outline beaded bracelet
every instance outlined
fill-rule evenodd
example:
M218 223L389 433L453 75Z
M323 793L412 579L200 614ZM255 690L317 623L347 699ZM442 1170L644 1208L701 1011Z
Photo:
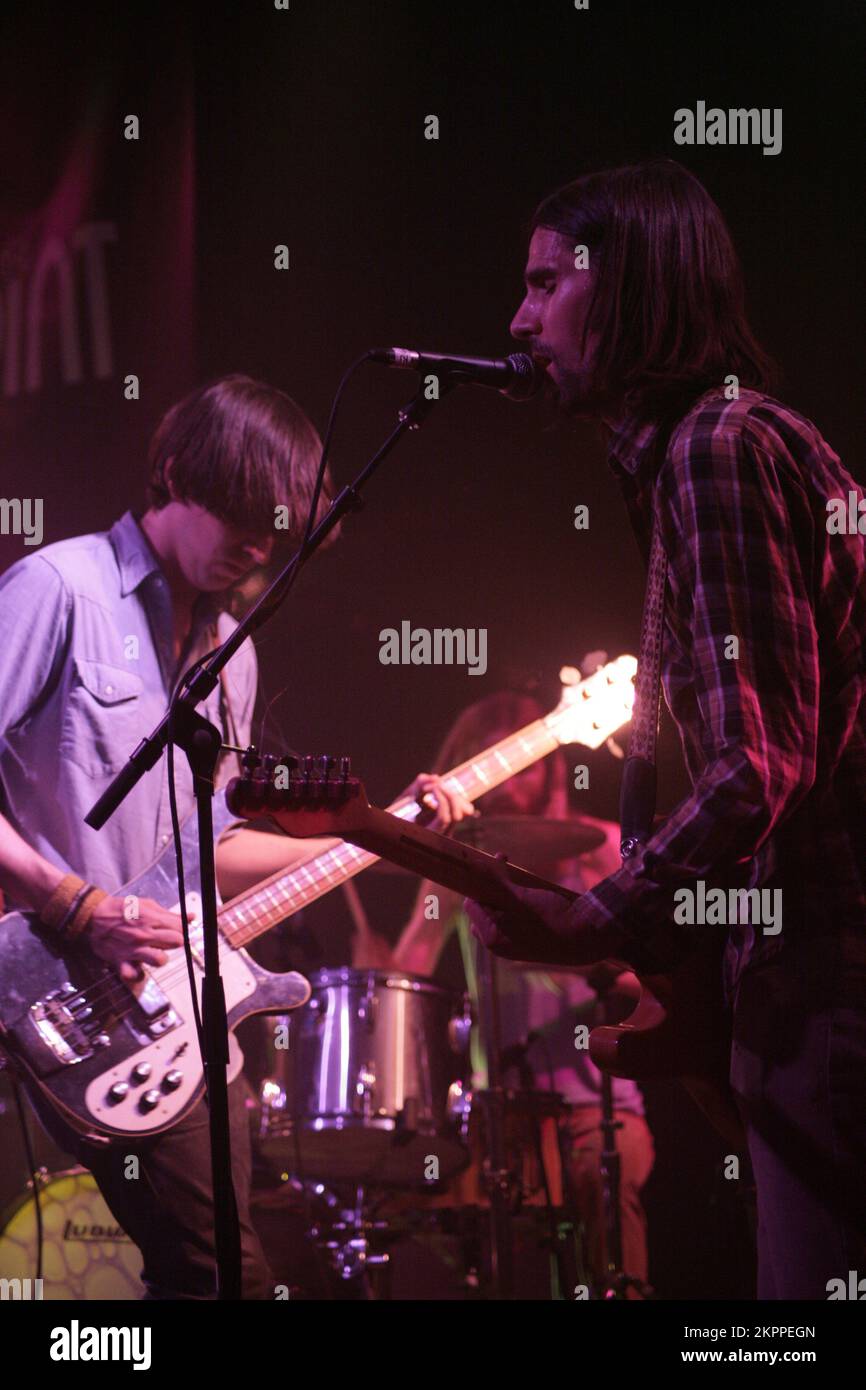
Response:
M105 891L88 883L84 892L65 926L64 933L67 939L73 940L81 935L87 927L98 904L108 896Z

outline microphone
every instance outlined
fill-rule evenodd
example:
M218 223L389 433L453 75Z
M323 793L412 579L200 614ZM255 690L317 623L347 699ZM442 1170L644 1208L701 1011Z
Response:
M472 384L490 387L515 400L528 399L540 389L544 379L543 373L526 353L514 353L503 359L492 359L423 352L396 347L371 350L367 359L392 367L447 375L459 384Z

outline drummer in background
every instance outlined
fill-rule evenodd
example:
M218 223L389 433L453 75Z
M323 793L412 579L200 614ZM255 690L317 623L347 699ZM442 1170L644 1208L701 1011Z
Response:
M592 1277L600 1283L604 1275L604 1228L600 1166L601 1132L601 1075L585 1049L575 1049L575 1025L590 1024L596 995L581 974L528 968L500 959L497 970L502 1050L512 1049L531 1038L524 1057L536 1089L560 1093L568 1107L562 1140L572 1198L585 1225L587 1252ZM604 844L564 864L560 859L548 866L559 882L584 892L619 866L619 829L613 823L575 815L568 806L565 763L559 751L534 764L479 799L478 808L483 815L533 816L591 824L605 832ZM646 1222L640 1194L653 1166L654 1150L640 1091L634 1082L614 1078L613 1093L621 1167L622 1265L627 1274L644 1283L648 1274ZM426 881L421 886L413 912L392 953L390 967L432 977L451 932L457 931L468 991L477 1004L475 942L459 895ZM505 692L487 697L464 710L452 726L435 764L438 771L453 767L544 714L543 709L529 696ZM486 1086L486 1068L476 1032L472 1047L473 1085ZM617 992L638 997L637 979L625 971L615 983ZM438 921L425 915L430 894L438 896ZM536 861L525 865L538 873L548 867Z

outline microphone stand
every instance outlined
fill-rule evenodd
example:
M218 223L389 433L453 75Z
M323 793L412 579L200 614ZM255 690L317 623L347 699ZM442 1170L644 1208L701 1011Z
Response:
M490 1196L490 1273L492 1286L496 1298L506 1300L513 1298L513 1265L512 1204L516 1183L515 1175L508 1167L505 1136L505 1101L499 1052L500 1037L497 976L497 960L488 950L478 952L477 974L479 1003L479 1027L487 1064L487 1089L478 1096L485 1109L487 1144L487 1159L484 1171L484 1183Z
M152 733L135 748L127 763L84 818L93 829L100 830L144 774L156 764L170 741L185 752L191 769L197 809L204 951L204 973L202 983L202 1037L209 1113L218 1299L239 1299L242 1293L240 1232L232 1177L227 1075L229 1051L227 1018L222 980L220 975L212 812L213 779L222 739L214 725L195 712L195 707L213 691L223 668L249 635L265 624L277 612L298 572L346 513L362 507L361 491L406 431L419 429L434 406L457 382L445 371L440 376L438 397L427 399L421 387L411 402L399 410L397 425L354 480L338 494L318 526L225 641L186 673L171 707Z

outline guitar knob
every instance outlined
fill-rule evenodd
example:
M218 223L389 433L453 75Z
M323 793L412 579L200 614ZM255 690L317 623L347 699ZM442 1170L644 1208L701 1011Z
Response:
M118 1103L126 1097L129 1089L128 1083L124 1081L118 1081L111 1086L108 1093L109 1100L113 1103Z
M150 1064L146 1062L139 1062L133 1067L131 1075L133 1082L137 1084L142 1084L150 1077L152 1068Z
M179 1088L182 1083L183 1075L181 1071L177 1069L171 1069L163 1078L162 1086L165 1091L173 1091Z
M150 1089L141 1096L139 1103L139 1108L144 1111L150 1111L156 1108L160 1101L161 1097L160 1091L156 1089Z
M245 773L252 774L259 766L261 762L261 757L254 745L250 745L246 750L242 756L242 765Z

